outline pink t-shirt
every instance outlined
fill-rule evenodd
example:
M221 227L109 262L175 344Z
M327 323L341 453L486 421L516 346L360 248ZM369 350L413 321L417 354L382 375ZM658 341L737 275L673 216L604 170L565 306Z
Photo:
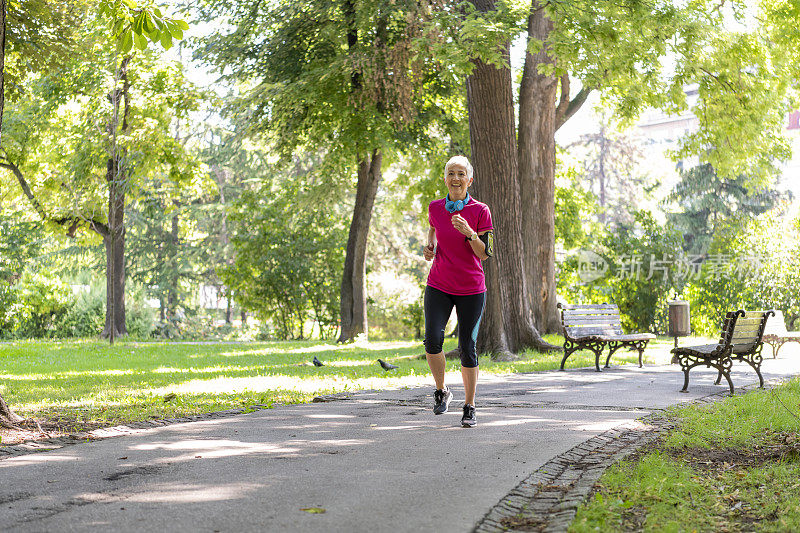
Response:
M493 229L491 215L488 205L471 198L469 202L460 212L450 214L445 208L445 198L430 202L428 210L429 223L435 230L437 245L436 252L427 282L429 286L453 295L469 295L482 293L486 291L484 272L481 261L475 254L465 236L453 227L451 217L459 213L478 234Z

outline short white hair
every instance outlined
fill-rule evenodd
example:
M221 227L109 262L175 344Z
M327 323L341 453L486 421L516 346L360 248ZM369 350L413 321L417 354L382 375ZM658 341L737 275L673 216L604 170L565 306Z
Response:
M446 164L444 170L444 176L446 177L450 167L457 164L465 167L466 169L468 179L473 179L473 168L469 160L464 156L459 155L457 156L453 156Z

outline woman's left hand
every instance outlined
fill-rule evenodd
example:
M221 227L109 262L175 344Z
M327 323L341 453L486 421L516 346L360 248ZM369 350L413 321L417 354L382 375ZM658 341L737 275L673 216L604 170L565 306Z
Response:
M467 237L471 236L474 232L465 219L459 214L455 214L451 219L454 228Z

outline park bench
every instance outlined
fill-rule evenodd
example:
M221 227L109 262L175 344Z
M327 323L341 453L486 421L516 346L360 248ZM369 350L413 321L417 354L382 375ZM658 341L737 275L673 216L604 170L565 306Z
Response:
M642 367L642 354L650 340L655 339L655 335L644 333L624 334L621 327L621 323L618 306L611 304L588 305L571 305L559 303L561 322L564 334L564 355L559 369L563 370L568 357L577 350L587 348L595 354L595 361L596 371L600 372L599 360L604 348L608 345L609 351L604 368L609 368L610 357L621 348L626 347L632 350L638 350L639 356L639 367Z
M776 358L782 345L788 342L800 342L800 331L789 332L786 327L783 312L779 310L773 310L775 315L768 320L763 337L763 342L768 344L772 347L773 358Z
M692 368L702 365L715 368L719 372L715 384L719 384L723 375L728 383L731 395L735 392L730 376L733 361L743 361L750 365L758 375L760 387L763 387L764 381L759 368L763 359L761 352L763 344L762 338L768 318L773 315L773 311L749 311L739 310L735 312L728 312L725 317L722 328L721 338L717 344L681 347L672 348L673 362L679 363L684 374L684 385L680 392L688 392L689 372Z

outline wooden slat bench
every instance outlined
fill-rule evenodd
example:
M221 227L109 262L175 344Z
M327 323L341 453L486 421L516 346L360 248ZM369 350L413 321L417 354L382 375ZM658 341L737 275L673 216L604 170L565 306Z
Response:
M618 307L613 304L585 305L571 305L558 303L564 335L564 355L559 369L563 370L568 357L577 350L586 348L594 352L596 370L600 372L599 360L605 346L609 346L609 352L605 364L605 368L609 368L609 363L612 355L621 348L626 347L639 352L639 367L642 367L642 354L650 340L655 339L655 335L647 333L624 334L622 330Z
M743 361L750 365L757 373L760 386L763 387L764 381L760 371L760 367L763 360L761 353L763 344L762 339L764 331L768 318L773 315L773 311L749 311L739 310L735 312L728 312L723 322L721 337L717 344L681 347L677 347L672 350L673 355L673 362L679 363L684 374L684 385L681 391L688 392L689 372L692 368L702 365L718 369L718 374L715 384L719 384L724 375L728 383L731 395L735 392L730 376L733 361Z
M775 314L767 322L763 337L763 342L768 344L772 347L773 358L776 358L781 347L788 342L800 342L800 331L788 331L785 324L785 319L782 311L778 310L773 310Z

